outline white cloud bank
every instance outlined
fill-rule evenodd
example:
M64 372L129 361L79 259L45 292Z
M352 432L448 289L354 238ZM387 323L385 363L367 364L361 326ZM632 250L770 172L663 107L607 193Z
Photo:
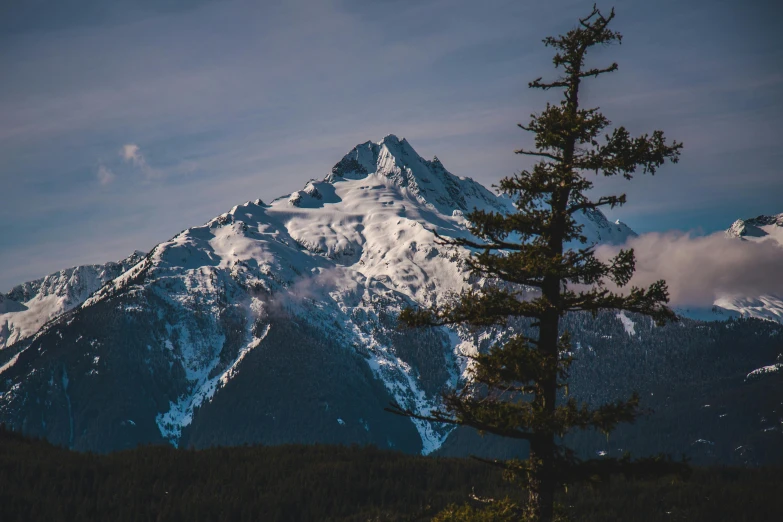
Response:
M705 236L699 236L678 232L646 234L630 239L624 248L634 248L637 261L636 272L630 284L642 286L663 278L668 283L671 300L670 304L674 306L711 306L718 297L741 296L753 298L765 295L783 295L783 246L773 240L754 242L728 238L721 232ZM613 246L600 246L596 252L600 258L606 259L615 254L619 247Z

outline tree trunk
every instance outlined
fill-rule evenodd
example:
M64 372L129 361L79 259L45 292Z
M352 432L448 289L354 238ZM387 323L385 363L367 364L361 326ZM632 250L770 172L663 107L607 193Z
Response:
M555 486L553 464L554 437L550 435L546 435L535 441L531 442L530 458L532 462L536 462L529 485L528 494L528 514L529 520L537 522L552 522L554 515L554 502Z
M556 410L559 346L559 327L561 303L561 277L557 275L545 275L541 289L549 307L540 318L538 348L548 359L546 376L539 381L540 391L536 399L542 402L542 410L546 419L553 419ZM554 514L554 496L556 487L555 466L555 443L553 430L544 428L531 442L531 461L534 465L531 481L535 486L530 489L531 519L537 522L552 522ZM552 201L553 221L550 231L549 246L553 257L563 255L563 239L566 226L565 219L570 190L566 188L555 194ZM569 150L574 150L572 145Z
M541 288L543 297L547 300L550 307L540 318L539 333L539 348L544 355L553 359L554 363L548 375L540 381L540 395L535 399L543 401L543 410L546 418L553 418L556 409L557 395L557 362L559 358L559 325L561 309L561 291L562 277L558 274L545 276ZM557 482L555 474L555 434L550 430L544 429L531 442L530 459L534 466L530 479L529 500L529 515L531 520L537 522L552 522L554 518L554 499ZM549 248L553 257L558 257L563 254L566 229L566 216L571 190L568 184L564 182L563 188L553 193L551 202L552 220L549 231ZM579 76L580 67L571 77L571 85L567 96L570 115L575 120L578 106ZM566 140L563 152L562 166L570 172L576 144L576 137L572 133Z
M552 522L556 479L554 470L555 464L555 447L554 434L550 431L542 431L531 441L530 454L530 462L534 465L529 494L531 520L538 522ZM557 360L558 354L558 334L559 318L556 312L549 317L542 319L540 327L539 348L543 350L546 355ZM543 399L543 410L547 418L554 416L557 397L557 372L555 364L550 375L540 383L542 394L538 399Z

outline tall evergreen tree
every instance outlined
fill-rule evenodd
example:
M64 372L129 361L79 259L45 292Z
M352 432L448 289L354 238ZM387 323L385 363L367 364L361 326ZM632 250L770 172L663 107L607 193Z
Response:
M667 144L662 131L633 138L623 126L603 135L611 122L595 108L581 108L579 95L582 80L618 70L616 62L605 68L587 67L586 56L591 47L621 42L621 34L608 28L615 11L605 16L594 6L592 12L564 35L544 38L543 43L556 51L552 63L564 73L550 83L538 78L528 84L532 89L563 90L562 100L531 116L529 124L518 126L534 135L535 147L515 152L540 159L531 169L501 180L499 190L514 200L517 213L505 214L475 210L467 216L474 239L442 239L443 244L473 249L467 264L474 275L496 282L487 288L466 290L451 303L434 309L404 310L400 317L401 323L410 327L463 324L471 327L505 326L511 318L530 318L535 336L513 333L484 353L472 357L469 382L461 390L445 395L442 408L427 417L394 405L391 411L408 416L471 427L483 432L530 443L528 460L497 462L523 482L529 496L520 518L545 522L554 520L554 495L559 486L605 473L638 469L656 474L670 466L665 459L630 462L627 458L581 461L562 442L562 437L572 429L598 429L608 434L620 422L631 422L641 413L638 395L594 408L567 397L568 370L571 362L569 334L561 332L560 322L565 313L621 310L648 315L661 324L676 317L667 306L668 292L664 280L645 288L627 287L636 267L633 249L622 250L608 262L599 260L574 217L580 212L625 204L625 194L590 199L591 173L630 178L638 172L653 174L668 160L677 163L682 143ZM537 290L535 299L525 298L531 287ZM609 290L610 282L624 291Z

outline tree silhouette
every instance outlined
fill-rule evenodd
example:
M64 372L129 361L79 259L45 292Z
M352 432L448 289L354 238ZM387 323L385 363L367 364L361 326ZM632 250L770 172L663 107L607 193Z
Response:
M664 280L645 288L627 287L636 268L633 249L622 250L607 263L597 258L574 215L625 204L625 194L591 199L587 193L594 187L588 176L592 173L631 179L637 172L653 174L668 160L677 163L682 143L667 144L661 130L633 138L623 126L601 136L611 123L597 108L582 109L579 99L582 80L618 70L616 62L604 68L589 68L584 62L591 47L621 42L621 34L607 28L615 15L613 9L606 17L595 5L591 13L564 35L544 38L543 43L556 51L552 63L564 73L549 83L539 78L529 83L530 88L563 90L563 98L537 114L521 129L533 133L535 146L515 153L539 158L534 167L500 181L499 190L513 199L517 212L507 214L475 210L467 216L474 239L439 239L442 244L472 249L467 264L473 275L495 282L483 288L466 290L449 304L430 309L405 309L400 316L401 324L410 327L463 324L475 328L506 325L511 318L530 318L537 336L510 332L486 352L471 357L470 378L462 389L446 394L441 408L427 417L393 404L393 412L411 417L472 427L480 431L529 443L529 459L495 462L526 487L528 500L515 517L544 522L555 520L554 495L559 486L616 472L656 474L681 466L661 457L632 462L628 457L620 459L580 460L562 442L562 437L572 429L595 429L610 433L621 422L631 422L641 413L638 395L594 408L567 397L568 371L572 361L569 334L561 331L561 320L567 312L621 310L648 315L660 324L677 318L667 306L668 292Z

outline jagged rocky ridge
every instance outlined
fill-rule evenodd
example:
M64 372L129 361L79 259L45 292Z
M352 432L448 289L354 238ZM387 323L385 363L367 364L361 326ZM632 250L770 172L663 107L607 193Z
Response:
M783 214L767 216L763 215L753 218L736 220L726 232L727 237L738 238L746 240L773 239L779 243L783 243Z

